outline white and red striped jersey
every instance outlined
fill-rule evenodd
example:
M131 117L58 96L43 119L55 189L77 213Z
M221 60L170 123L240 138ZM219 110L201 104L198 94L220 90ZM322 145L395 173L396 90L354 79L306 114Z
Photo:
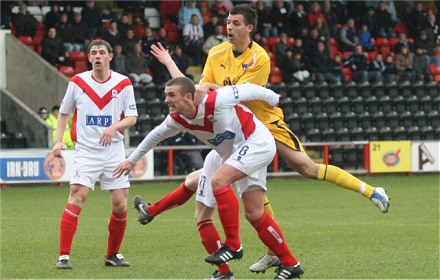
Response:
M167 138L175 135L181 131L185 130L194 135L201 141L216 150L223 159L227 159L237 148L253 134L261 134L263 138L268 135L272 137L270 132L252 113L248 108L239 103L246 100L252 100L257 99L264 100L271 105L277 104L279 99L278 95L272 91L263 87L252 84L242 84L233 86L225 87L207 94L202 102L198 105L196 114L193 119L188 119L181 115L169 115L161 124L151 131L130 156L129 160L134 163L138 161L141 157L161 141Z
M64 98L60 107L60 113L67 114L74 112L72 127L72 139L77 142L76 147L95 150L106 148L99 144L99 139L106 128L125 117L138 115L134 95L133 87L131 82L128 77L112 71L110 76L105 82L99 82L93 78L92 71L87 71L74 76L70 81ZM112 141L122 141L124 136L119 130L114 137Z

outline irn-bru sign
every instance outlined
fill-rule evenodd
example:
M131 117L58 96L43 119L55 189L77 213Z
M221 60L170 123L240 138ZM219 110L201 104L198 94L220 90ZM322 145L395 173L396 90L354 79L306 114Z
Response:
M371 141L370 144L370 170L372 173L403 172L411 172L411 141Z
M73 150L67 150L63 151L63 158L57 158L52 155L51 150L45 149L25 149L21 150L2 150L0 158L0 183L21 183L44 182L69 182L73 171ZM131 180L144 180L153 179L154 174L153 167L153 152L151 151L139 160L130 174ZM131 153L133 149L127 149L127 154Z

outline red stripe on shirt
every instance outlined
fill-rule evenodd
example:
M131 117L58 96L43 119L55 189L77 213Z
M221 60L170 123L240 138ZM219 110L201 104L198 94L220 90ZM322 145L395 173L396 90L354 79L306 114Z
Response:
M107 92L102 98L82 79L78 76L75 76L70 80L83 90L84 93L94 102L97 107L101 110L107 105L109 104L112 99L112 92L115 90L118 94L126 87L131 85L131 81L128 78L124 79Z
M208 93L208 96L206 101L205 104L204 125L196 125L190 124L179 115L171 115L172 119L188 129L193 130L207 131L213 133L213 125L212 121L214 118L214 111L217 94L217 93L218 92L214 91ZM211 120L208 120L210 116Z
M234 106L237 115L239 120L242 127L242 131L244 135L245 140L247 140L251 134L255 131L256 125L253 119L253 114L244 110L242 107L238 106Z
M77 142L77 109L75 109L74 114L72 119L71 136L72 140L76 142Z

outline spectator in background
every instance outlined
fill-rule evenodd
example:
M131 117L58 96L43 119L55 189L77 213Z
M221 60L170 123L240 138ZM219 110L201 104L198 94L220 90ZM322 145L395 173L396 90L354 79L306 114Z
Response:
M142 18L140 17L142 16L135 16L133 20L133 27L134 35L136 39L137 40L141 40L144 35L144 23Z
M413 69L413 54L408 50L410 49L406 46L402 46L399 53L396 54L395 64L397 72L400 78L411 83L414 82L415 78L415 73Z
M252 36L252 40L262 47L264 47L264 42L260 33L259 32L255 32Z
M370 52L374 50L373 43L371 39L371 35L366 24L362 24L361 29L358 31L359 43L363 48L365 51Z
M126 15L125 13L121 15L119 20L118 23L118 29L124 37L127 31L127 30L132 29L132 25L129 22L129 18L127 13Z
M432 41L428 40L427 30L421 30L418 37L415 41L414 44L414 49L421 48L425 54L429 56L430 62L431 63L435 64L436 66L440 66L440 57L435 56L435 45Z
M273 26L277 28L279 34L282 33L286 33L286 34L290 32L290 26L288 14L288 7L287 7L285 2L281 0L276 0L273 4L272 12L273 22Z
M365 1L345 1L346 13L347 14L349 18L353 19L355 24L359 25L362 19L362 17L367 9L367 7Z
M394 25L394 22L392 21L391 14L387 11L387 7L384 1L380 1L378 8L376 11L376 19L379 30L378 31L378 36L381 37L386 38L390 38L394 37L393 29Z
M59 6L57 3L53 3L55 4L52 4L51 9L50 11L46 13L44 20L44 24L46 29L53 27L56 27L59 21L60 16L61 12L60 11Z
M359 39L354 28L355 24L355 22L353 18L349 18L344 26L340 28L339 45L339 49L345 51L354 51L355 47L359 44Z
M384 64L382 53L381 55L381 53L377 53L373 60L371 61L369 66L371 71L379 71L382 75L383 78L386 70L385 62Z
M319 17L316 17L314 26L312 27L317 30L318 30L318 35L321 40L327 42L327 41L330 37L330 32L325 22L323 17L317 16Z
M356 45L354 53L347 56L344 60L344 64L350 66L352 70L352 75L353 79L357 80L362 83L368 83L370 79L377 83L382 82L383 78L380 71L373 70L369 70L369 66L361 45Z
M407 46L411 52L413 49L413 45L407 38L406 33L402 32L398 34L398 40L394 47L394 52L395 54L399 53L402 46Z
M58 35L61 39L63 43L65 50L70 53L73 51L81 51L81 47L79 45L75 45L73 44L74 36L73 28L72 24L68 22L68 17L67 13L62 12L59 19L60 21L56 29Z
M64 6L63 12L67 14L68 16L68 22L73 24L74 20L75 13L73 9L72 4L68 3L67 2Z
M185 43L186 51L191 50L194 55L194 65L197 66L201 65L201 52L204 40L203 28L199 24L199 18L195 13L191 18L191 23L187 23L184 27L183 32L183 38Z
M301 28L305 26L309 27L309 21L307 16L305 12L304 13L304 8L303 3L299 2L295 4L295 11L291 13L291 14L289 18L290 26L289 28L291 32L290 34L295 38L299 37Z
M324 23L326 24L326 21L324 16L321 11L321 6L319 2L315 1L316 2L313 2L308 13L307 14L309 21L309 26L311 27L315 26L316 18L318 17L322 18Z
M90 43L91 39L88 35L86 29L87 31L87 27L86 24L82 21L82 17L81 13L75 13L74 18L74 23L72 24L73 34L73 42L74 48L81 49L79 50L84 51L86 50L86 46Z
M212 16L209 22L203 25L204 38L205 40L211 36L216 34L215 29L216 31L216 26L220 24L221 25L222 25L217 16ZM223 34L223 30L222 28L222 32Z
M375 13L375 9L373 7L369 7L364 15L362 19L362 24L363 24L367 25L369 30L372 37L377 37L379 32L379 30Z
M330 34L331 37L336 37L338 33L338 31L335 24L339 24L339 20L340 20L338 16L333 9L331 1L327 0L323 2L322 7L322 14L324 17L328 27Z
M258 22L257 23L257 30L266 38L278 36L278 30L276 26L274 26L273 22L273 18L270 10L269 9L268 10L264 1L257 1L256 5L257 7L256 11L257 11Z
M332 83L336 83L341 80L331 72L331 60L329 55L325 48L324 42L319 42L316 48L312 54L309 59L309 69L315 77L319 83L327 82Z
M142 47L140 42L135 42L133 45L133 52L129 52L126 57L126 70L130 79L133 83L134 87L141 84L146 84L152 82L152 76L148 74L148 61L142 52Z
M202 50L205 55L208 55L209 50L213 47L228 40L226 36L223 35L223 25L219 24L220 25L217 25L215 30L215 34L207 38L202 47Z
M65 51L63 43L61 38L57 37L56 29L53 27L48 29L47 35L43 39L41 43L42 49L42 57L49 63L54 66L58 65L73 66L72 61L65 56Z
M40 107L38 111L39 116L42 120L46 121L48 119L49 115L49 113L46 107Z
M343 82L344 82L344 77L342 71L342 58L340 52L336 53L331 61L330 66L330 71L337 80L335 83L335 84L339 84Z
M144 35L142 39L141 38L142 52L149 61L151 58L151 52L150 54L151 49L151 45L154 44L155 40L153 32L151 28L149 27L145 27L144 30Z
M229 13L229 9L228 8L225 4L225 0L215 0L213 5L210 8L211 13L219 18L220 22L222 22L222 24L227 17Z
M153 78L154 76L153 82L156 84L163 84L167 82L167 81L171 79L171 76L166 66L160 62L159 63L158 59L153 56L150 65L150 70L153 71ZM168 52L169 47L170 46L164 46L164 47ZM158 42L157 45L161 47L161 43Z
M107 22L109 23L113 21L117 21L118 20L118 16L117 13L113 12L110 7L104 7L101 12L101 25L104 26Z
M292 82L296 80L301 84L308 84L310 81L310 73L305 69L305 65L302 61L302 56L298 53L294 54L291 49L287 49L285 54L285 58L280 65L283 75L283 82L287 84L292 84Z
M305 61L308 61L313 52L317 49L317 46L319 42L323 42L324 46L326 46L326 41L319 37L319 34L317 29L313 28L311 29L310 30L310 36L305 40L304 45L304 52L305 58L304 56Z
M406 26L410 29L412 38L417 38L419 34L420 31L424 28L427 14L424 8L423 3L419 1L415 5L411 13L409 14Z
M210 10L208 6L208 5L207 1L202 1L201 0L199 9L203 19L203 21L202 25L204 25L210 22L211 18L213 15Z
M111 62L111 69L114 71L119 73L123 75L128 75L126 68L126 57L123 53L122 55L122 47L119 42L114 45L113 52L114 50L113 58Z
M286 52L289 47L289 45L287 42L287 35L286 33L282 33L280 36L280 40L276 43L276 64L280 66L285 57Z
M168 22L166 21L172 22L176 24L178 23L178 19L177 17L178 13L181 8L181 1L179 0L169 0L165 1L160 1L159 6L159 13L161 17L161 21L164 22Z
M397 83L399 80L399 76L398 78L396 67L393 61L393 55L390 53L391 54L387 54L384 64L385 66L385 70L383 73L383 77L385 82L390 83Z
M427 20L424 29L426 30L427 34L427 39L431 41L435 44L439 44L440 42L440 24L436 19L436 15L432 13L429 13L427 16Z
M182 48L178 45L177 45L171 57L174 61L180 71L181 72L187 77L193 80L194 76L188 73L187 72L190 62L188 56L187 56L183 53Z
M13 14L12 17L11 21L12 23L16 29L16 34L15 34L17 37L22 36L27 36L34 37L36 33L36 29L38 21L37 20L27 9L27 5L23 3L19 3L19 11L17 14Z
M158 34L155 38L155 44L159 43L163 46L168 49L172 44L168 41L167 36L167 32L165 28L160 28L158 32Z
M108 42L113 47L117 44L121 44L121 35L118 29L117 21L116 20L112 20L110 23L109 28L104 31L103 34L103 39Z
M86 1L86 6L81 10L82 18L87 27L87 31L88 35L90 38L94 38L98 35L102 35L101 11L96 8L95 7L95 2L93 1Z
M179 10L178 17L178 25L179 29L183 29L185 25L191 23L192 17L195 14L198 18L198 23L201 27L203 23L203 19L201 15L200 11L196 6L196 1L192 0L188 1L187 0L187 4Z
M129 56L127 55L134 52L134 44L139 41L134 38L134 32L132 29L128 29L124 37L122 37L121 42L122 50L124 55Z
M301 38L296 38L294 42L294 47L293 45L292 50L294 53L298 53L301 54L301 57L304 58L304 53L303 42Z
M422 81L427 83L432 81L433 79L429 72L430 68L429 66L430 64L430 60L429 56L425 53L423 51L421 48L416 48L416 50L413 59L413 69L415 72L415 80L418 81Z

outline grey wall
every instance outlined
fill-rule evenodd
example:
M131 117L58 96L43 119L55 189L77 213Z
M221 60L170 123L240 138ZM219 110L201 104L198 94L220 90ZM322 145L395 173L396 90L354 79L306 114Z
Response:
M8 131L11 132L21 132L27 139L28 148L35 148L50 147L51 139L52 135L51 130L39 116L19 100L6 90L1 90L1 103L0 111L2 120L6 120Z
M53 105L59 104L64 96L68 83L68 79L49 64L45 60L41 58L39 54L31 50L11 34L7 34L5 38L6 48L6 78L7 90L10 92L33 111L36 113L41 106L45 106L50 110Z

